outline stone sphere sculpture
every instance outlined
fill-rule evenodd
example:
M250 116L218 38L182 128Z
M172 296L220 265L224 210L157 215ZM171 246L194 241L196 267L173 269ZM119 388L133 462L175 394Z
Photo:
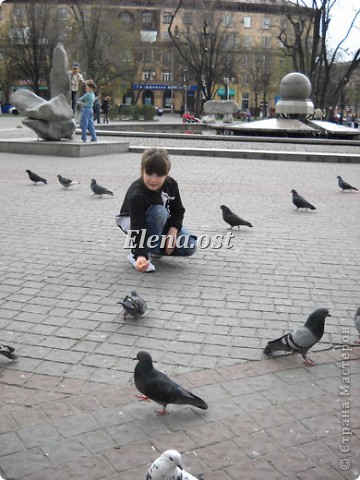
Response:
M310 98L311 90L311 84L308 78L304 74L297 72L293 72L286 75L281 81L279 91L281 98L276 104L275 110L276 114L285 116L287 118L296 118L300 119L313 114L314 110L314 105Z
M282 99L286 100L290 99L305 100L310 98L311 90L311 84L308 78L304 74L296 72L288 73L281 81L280 86L280 94Z

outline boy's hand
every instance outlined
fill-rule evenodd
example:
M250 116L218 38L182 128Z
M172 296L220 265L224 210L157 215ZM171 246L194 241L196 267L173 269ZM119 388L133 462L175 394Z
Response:
M177 237L178 229L174 227L170 227L168 231L166 236L169 237L166 239L165 246L165 254L168 255L172 255L176 246L176 241Z
M140 272L146 272L149 262L144 256L140 256L136 258L135 269Z

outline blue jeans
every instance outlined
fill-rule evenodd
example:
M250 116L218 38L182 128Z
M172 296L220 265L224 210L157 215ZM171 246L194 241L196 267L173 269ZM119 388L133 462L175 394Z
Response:
M93 141L97 141L96 133L93 118L93 111L92 107L90 107L84 106L81 113L80 123L80 127L82 132L81 139L85 142L86 142L87 136L87 130L89 130L91 136L91 140Z
M166 235L168 230L167 226L167 222L170 216L166 208L162 205L151 205L146 212L147 233L146 237L149 238L150 236L155 235L159 237L158 242L151 242L153 246L148 248L149 252L165 255L165 249L161 245L162 235ZM177 256L191 256L196 252L197 238L196 236L189 233L186 229L182 228L178 233L177 240L178 238L178 244L175 248L172 255Z

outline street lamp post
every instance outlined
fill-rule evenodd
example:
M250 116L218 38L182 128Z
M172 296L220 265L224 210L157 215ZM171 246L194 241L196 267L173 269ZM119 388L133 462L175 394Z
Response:
M226 86L226 100L229 100L230 98L230 83L233 83L235 79L232 77L224 77L224 83Z
M187 92L188 90L187 85L183 85L184 95L184 113L188 112L187 111Z

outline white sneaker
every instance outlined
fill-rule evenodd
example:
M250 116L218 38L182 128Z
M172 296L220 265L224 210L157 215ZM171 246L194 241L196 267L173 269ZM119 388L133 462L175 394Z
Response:
M127 257L128 261L135 269L136 261L132 253L130 252ZM152 264L150 259L149 258L149 263L147 268L145 272L146 273L150 273L155 271L156 270L154 265Z

